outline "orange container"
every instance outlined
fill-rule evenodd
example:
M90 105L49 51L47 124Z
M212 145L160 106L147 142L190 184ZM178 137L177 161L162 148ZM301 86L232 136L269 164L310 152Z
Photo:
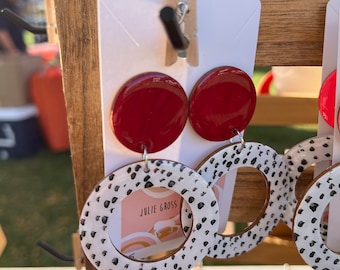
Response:
M67 117L62 83L62 78L61 71L59 66L50 66L43 71L35 73L30 77L30 90L32 98L38 109L38 117L44 137L49 148L54 151L62 151L69 150L70 148L68 133Z

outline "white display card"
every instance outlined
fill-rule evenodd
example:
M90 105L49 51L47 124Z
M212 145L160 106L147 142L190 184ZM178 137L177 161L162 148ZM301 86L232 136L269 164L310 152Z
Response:
M144 72L155 71L167 74L177 80L182 85L188 97L196 81L209 70L221 66L233 66L243 70L251 77L253 73L257 43L261 6L260 1L248 0L197 0L197 31L199 66L190 66L185 59L179 57L175 63L169 66L165 66L165 57L167 42L167 37L159 17L159 13L162 8L169 5L175 8L178 2L173 0L98 0L98 10L100 61L101 89L104 156L105 173L108 174L112 171L126 164L143 159L141 154L129 150L118 141L111 127L110 116L112 103L120 87L128 80L134 76ZM157 153L149 154L148 158L168 159L180 162L194 168L208 155L221 146L226 145L230 141L216 142L211 142L201 138L193 130L188 121L182 133L175 142L165 149ZM224 204L221 209L225 227L232 198L228 194L228 199L223 198ZM235 177L235 171L225 177L230 177L231 186L225 185L226 195L233 188ZM120 232L116 228L117 238ZM119 242L115 245L119 249Z
M338 68L340 64L339 49L339 29L339 22L340 0L330 0L327 6L327 10L325 26L323 57L323 65L322 76L323 82L328 76L328 75ZM331 201L329 209L328 227L327 246L334 251L340 251L340 236L339 232L340 222L340 215L337 207L340 205L340 196L335 196L335 198ZM335 122L334 129L327 124L319 113L319 121L318 134L323 135L334 134L333 155L332 163L335 164L340 162L340 134L337 127L338 111L340 107L340 88L338 83L336 87ZM328 161L323 164L317 164L315 175L317 175L329 166ZM337 81L339 81L339 72L337 72Z

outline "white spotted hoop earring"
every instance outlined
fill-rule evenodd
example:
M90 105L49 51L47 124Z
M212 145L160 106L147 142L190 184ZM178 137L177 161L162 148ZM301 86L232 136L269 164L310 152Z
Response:
M213 244L207 255L208 257L217 258L230 258L238 256L245 253L259 245L270 233L276 226L282 218L288 196L288 172L285 164L280 156L271 148L265 145L253 142L246 142L242 141L241 143L232 144L221 149L214 153L203 162L199 167L197 171L208 183L210 187L213 187L219 178L230 171L242 167L253 167L260 171L265 177L268 190L268 196L264 206L265 210L257 220L243 232L231 235L227 235L217 234ZM184 207L182 213L190 212Z
M285 211L283 220L291 229L296 206L299 200L296 197L296 185L299 178L302 173L309 167L315 163L325 161L332 161L333 136L319 136L308 139L303 141L299 143L293 147L283 155L283 159L286 163L288 168L290 181L289 186L289 198L286 211ZM327 226L324 224L320 224L323 231L323 235L327 233Z
M340 254L335 253L327 247L321 235L320 226L324 211L330 202L332 198L340 192L340 164L336 164L316 178L298 204L295 213L293 224L293 228L295 243L299 253L306 263L310 265L314 269L330 269L334 270L339 269L340 259Z
M92 264L98 269L147 269L178 269L190 269L200 263L210 249L218 228L219 216L219 210L215 195L206 182L197 172L180 163L167 160L154 160L148 160L148 168L145 170L145 160L133 163L116 170L102 180L90 195L86 202L81 214L79 228L82 246L85 254ZM192 228L184 244L168 257L154 261L139 261L129 258L118 251L112 243L108 230L108 225L113 212L123 199L138 190L151 187L163 187L179 193L190 207L193 217Z

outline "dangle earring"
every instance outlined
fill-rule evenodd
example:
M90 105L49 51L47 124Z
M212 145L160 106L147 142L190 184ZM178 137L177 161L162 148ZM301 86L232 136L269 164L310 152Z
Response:
M294 238L297 249L304 261L314 269L339 269L340 255L329 248L326 244L328 233L328 216L329 204L334 197L339 193L340 184L339 180L340 174L340 164L337 163L329 167L313 180L300 200L296 203L296 207L293 218L293 226ZM321 87L318 99L318 105L320 114L324 121L335 131L340 129L339 119L340 113L335 111L336 103L336 80L337 70L335 70L328 75ZM320 161L332 161L335 142L335 136L322 137L318 148L322 157ZM314 153L309 154L314 156Z
M304 261L314 269L339 269L340 255L327 247L322 237L322 233L320 229L320 225L322 221L324 211L328 206L330 202L340 191L340 164L336 164L317 177L307 190L307 191L299 202L296 208L293 224L294 239L297 249Z
M328 161L331 163L333 155L333 142L334 138L332 134L328 136L319 136L308 139L291 148L283 157L288 167L290 175L290 197L284 217L285 222L291 229L296 206L298 202L296 196L295 189L298 179L305 169L318 162ZM331 72L322 84L318 98L318 105L320 114L325 122L330 126L334 128L335 102L336 76L336 70ZM322 238L326 241L328 226L328 221L325 217L320 224L320 229L322 234Z
M274 150L267 146L256 142L245 142L240 132L248 125L254 111L256 100L255 88L251 79L247 74L238 68L225 66L217 68L209 72L198 81L191 95L189 117L195 131L204 138L211 141L220 141L230 139L236 135L240 136L240 142L229 145L218 150L207 157L199 166L197 170L212 188L219 178L232 170L242 167L252 167L260 171L265 177L267 189L267 197L263 212L255 222L243 232L230 235L217 234L213 246L209 251L207 256L214 258L230 258L243 254L260 244L270 233L279 222L282 217L288 196L288 174L286 166L282 159Z
M179 265L183 269L190 269L199 263L206 255L215 236L219 220L219 211L215 196L201 175L192 169L178 162L161 159L149 159L147 154L159 151L170 145L181 133L187 119L188 107L186 95L176 80L162 73L151 72L138 75L131 79L122 86L117 95L112 107L112 123L113 131L119 141L129 149L142 154L142 160L131 163L115 170L104 178L95 188L88 198L81 213L79 228L82 246L85 254L92 264L99 269L177 269ZM112 217L112 213L119 207L123 200L137 191L154 187L165 188L179 194L190 207L193 217L192 230L187 232L188 237L185 242L167 257L148 261L129 257L123 254L115 246L109 232L109 227L117 228L116 222ZM136 201L135 206L139 205L141 201Z
M218 150L210 156L201 164L197 170L209 184L212 188L221 176L235 169L243 167L251 167L260 171L265 178L267 190L267 196L263 211L253 223L252 225L242 232L231 235L224 235L218 234L215 239L214 248L209 251L208 256L215 258L231 258L242 254L254 248L262 242L267 237L280 221L282 217L288 197L287 187L288 183L288 174L286 166L281 157L271 147L255 142L242 142L229 145L223 148Z
M296 185L298 181L300 176L307 168L311 166L315 163L332 160L333 142L333 135L328 136L317 136L303 141L294 146L282 156L288 168L289 174L289 198L286 210L284 214L283 221L292 229L292 223L295 210L298 200L296 197ZM320 225L325 237L327 232L327 227L323 221Z

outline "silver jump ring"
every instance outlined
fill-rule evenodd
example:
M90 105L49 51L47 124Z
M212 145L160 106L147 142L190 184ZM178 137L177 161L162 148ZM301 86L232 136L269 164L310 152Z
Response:
M185 18L189 11L189 7L187 3L182 1L181 1L177 3L177 8L176 10L179 16L178 24L182 24L183 23Z
M144 162L145 166L144 167L144 172L149 172L148 159L148 154L146 145L143 145L143 151L142 158Z
M237 134L240 140L241 146L239 150L238 148L238 152L241 152L245 147L245 141L242 133L240 132L236 129L234 129L233 132Z

